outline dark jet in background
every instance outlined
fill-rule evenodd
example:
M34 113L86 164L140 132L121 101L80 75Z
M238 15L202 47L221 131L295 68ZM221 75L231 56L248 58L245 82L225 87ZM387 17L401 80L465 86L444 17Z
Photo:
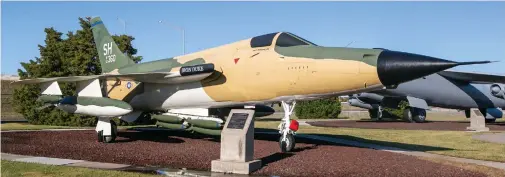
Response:
M404 112L402 118L408 122L424 122L426 118L426 111L430 106L453 109L465 110L466 117L470 118L470 108L478 108L485 117L487 123L493 122L498 118L502 118L505 107L505 76L449 71L443 71L425 77L401 84L394 88L387 89L364 93L349 95L349 104L358 107L368 109L372 119L380 119L387 116L383 112L383 108L397 108L399 103L403 100L408 102L409 106Z

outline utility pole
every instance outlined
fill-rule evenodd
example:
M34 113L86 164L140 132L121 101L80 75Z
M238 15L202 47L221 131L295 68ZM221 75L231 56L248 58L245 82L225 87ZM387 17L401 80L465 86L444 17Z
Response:
M127 35L126 30L126 21L121 19L122 18L117 17L117 20L121 22L122 23L123 23L124 36L125 35ZM124 53L127 57L128 55L127 50L126 49Z
M159 21L160 24L164 24L170 27L171 28L178 30L180 30L182 33L182 42L183 56L185 53L185 31L182 27L173 25L173 24L171 25L162 20L159 20Z
M121 18L117 17L117 20L121 22L123 25L124 34L126 35L127 34L126 31L126 21L122 20Z

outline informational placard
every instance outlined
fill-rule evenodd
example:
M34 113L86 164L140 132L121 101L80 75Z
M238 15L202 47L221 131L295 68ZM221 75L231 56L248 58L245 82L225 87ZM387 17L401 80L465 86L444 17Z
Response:
M211 171L216 172L248 174L255 170L261 168L261 159L254 160L254 119L255 111L252 109L232 109L229 114L221 134L220 159L214 160L211 163Z
M227 126L227 128L232 129L243 129L246 123L247 119L249 115L248 113L233 113Z

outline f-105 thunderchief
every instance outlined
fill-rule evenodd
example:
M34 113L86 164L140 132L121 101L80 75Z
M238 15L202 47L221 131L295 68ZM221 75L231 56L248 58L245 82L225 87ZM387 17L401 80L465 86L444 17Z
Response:
M113 116L129 122L136 120L142 112L157 113L152 117L158 121L157 125L168 128L185 129L206 134L219 135L227 114L232 108L253 109L257 112L266 112L261 110L272 110L260 105L281 102L285 114L279 126L279 143L283 152L292 150L295 142L294 135L298 127L296 121L289 119L297 100L316 99L333 96L346 95L383 89L460 65L488 63L488 61L470 62L458 62L415 54L376 48L369 49L361 48L331 47L319 46L294 34L286 32L271 33L181 56L136 64L119 50L100 18L96 17L91 20L91 26L103 73L99 75L25 79L15 84L40 84L42 95L39 100L67 112L95 116L99 119L96 129L100 141L112 142L117 134L116 125L110 121ZM78 96L64 96L58 86L58 82L76 82ZM107 86L101 87L102 82Z

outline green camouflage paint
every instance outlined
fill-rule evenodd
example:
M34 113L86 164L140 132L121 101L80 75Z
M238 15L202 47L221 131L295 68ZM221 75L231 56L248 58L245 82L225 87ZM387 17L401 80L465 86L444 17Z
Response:
M91 19L91 27L96 47L98 51L99 58L102 70L102 73L107 73L112 71L115 69L123 67L129 65L133 65L136 63L127 56L122 53L105 27L102 21L99 17L94 17L96 18Z
M353 48L333 47L326 47L307 45L298 45L300 46L282 47L276 46L274 50L278 53L285 56L315 59L332 59L349 60L360 61L372 66L377 66L377 61L378 57L382 50L378 49Z

